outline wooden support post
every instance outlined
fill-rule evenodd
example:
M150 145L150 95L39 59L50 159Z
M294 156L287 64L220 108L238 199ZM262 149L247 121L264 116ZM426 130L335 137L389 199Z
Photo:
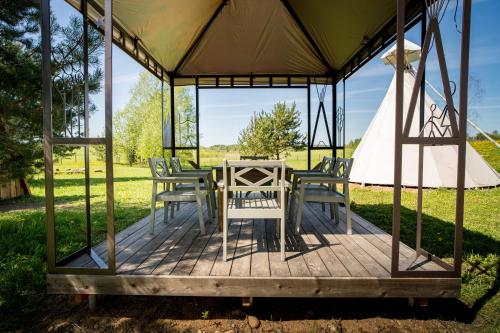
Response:
M254 302L254 301L253 297L243 297L242 300L242 306L245 307L252 307Z
M97 303L96 295L94 294L89 294L88 297L88 301L89 309L90 311L94 311L96 309Z
M408 300L408 304L410 307L419 308L427 307L429 302L428 298L416 297L409 297Z

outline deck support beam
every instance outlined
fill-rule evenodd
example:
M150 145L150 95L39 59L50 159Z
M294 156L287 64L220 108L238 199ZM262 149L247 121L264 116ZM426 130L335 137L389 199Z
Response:
M86 294L181 296L234 297L250 298L257 297L374 297L390 298L411 297L447 298L458 298L460 294L461 279L457 278L371 278L355 277L351 278L331 277L250 277L199 276L145 275L118 275L110 276L49 274L47 278L48 286L48 292L52 294Z

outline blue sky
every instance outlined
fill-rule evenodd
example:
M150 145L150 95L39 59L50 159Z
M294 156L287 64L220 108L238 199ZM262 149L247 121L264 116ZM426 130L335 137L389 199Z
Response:
M470 91L469 118L478 124L485 131L500 130L500 21L498 17L500 13L500 0L473 0L470 57L470 79L476 82ZM304 89L212 89L200 91L200 124L201 146L234 143L241 129L245 127L254 111L271 110L274 103L282 101L289 103L295 101L302 114L304 134L306 129L307 94ZM384 96L394 73L393 67L383 65L379 57L376 57L346 81L346 141L361 137L369 124ZM130 90L137 81L139 73L143 71L142 67L115 46L113 52L113 107L115 111L124 107L128 100ZM441 27L449 72L450 80L459 81L460 34L456 30L454 16L456 0L451 0L441 23ZM100 111L93 115L90 126L92 136L102 132L104 120L103 109L103 96L101 94L92 97ZM427 79L437 87L441 87L436 55L431 52L427 64ZM61 0L51 0L52 8L59 22L64 23L74 10ZM420 24L406 34L406 38L420 45ZM316 90L312 88L313 103L312 107L313 113L317 107ZM326 98L327 112L331 114L331 91ZM338 100L342 100L342 85L338 84ZM460 29L461 13L460 7L456 19Z

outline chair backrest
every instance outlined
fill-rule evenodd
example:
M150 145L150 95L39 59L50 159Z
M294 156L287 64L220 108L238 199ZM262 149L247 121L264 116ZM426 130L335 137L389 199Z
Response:
M332 173L335 163L335 157L330 157L324 156L322 162L321 161L320 171L324 173L329 175Z
M342 178L349 179L349 177L353 162L353 158L336 158L335 165L333 169L333 176L336 177Z
M223 172L224 192L231 191L271 191L275 192L280 191L284 191L285 178L286 168L284 160L237 160L231 160L233 161L223 160ZM259 176L255 177L256 172ZM279 182L279 178L281 179L281 183Z
M170 173L168 168L167 163L165 158L148 158L148 161L152 175L152 177L156 178L161 177L166 177L170 176Z
M180 160L178 157L171 157L170 162L170 163L172 170L173 173L178 173L182 172L182 168Z
M252 156L244 155L240 155L240 160L269 160L269 157L267 156Z

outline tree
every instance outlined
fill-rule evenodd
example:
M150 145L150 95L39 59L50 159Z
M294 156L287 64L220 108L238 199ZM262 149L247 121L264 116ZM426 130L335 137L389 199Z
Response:
M0 1L0 143L0 181L25 177L35 172L42 164L43 153L42 136L42 117L41 54L39 30L39 2L34 0L21 0L17 1ZM81 136L83 126L77 126L82 124L83 110L83 26L82 19L74 16L66 27L59 26L54 17L51 18L52 52L53 111L52 118L55 136ZM102 51L102 38L96 30L89 29L89 67L90 72L89 91L93 94L101 89L102 71L100 67L100 55ZM56 154L63 154L73 149L57 145L54 149ZM69 105L64 98L70 94L75 102ZM96 109L90 104L90 113Z
M149 157L162 156L162 139L161 82L148 72L144 71L139 75L139 80L130 91L131 96L124 109L117 112L113 118L114 130L114 145L116 150L126 157L129 164L143 162ZM196 144L195 119L195 109L193 105L193 98L187 89L182 87L176 87L175 91L176 111L176 146ZM169 108L169 92L166 88L164 93L165 119L170 120Z
M40 57L33 36L38 30L38 11L35 1L0 1L0 8L0 147L0 181L16 178L23 178L34 170L43 156L43 150L40 140L42 119L40 73L41 69Z
M238 144L242 153L247 154L253 156L262 156L268 154L268 149L265 141L266 135L265 131L268 129L267 118L269 117L263 110L259 113L254 113L250 121L249 125L240 132L238 139Z
M269 114L263 111L254 114L248 126L242 130L239 136L238 141L242 153L254 155L269 155L276 159L280 159L284 156L288 156L289 152L293 150L296 151L304 148L305 136L300 133L300 124L301 126L300 114L294 102L289 108L284 101L275 104L273 109Z

